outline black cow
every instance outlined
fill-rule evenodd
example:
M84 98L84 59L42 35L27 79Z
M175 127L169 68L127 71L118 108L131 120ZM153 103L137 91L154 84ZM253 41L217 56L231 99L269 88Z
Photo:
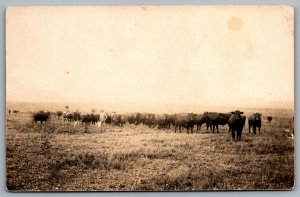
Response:
M273 118L272 117L272 116L268 116L267 119L270 124Z
M144 113L136 113L133 115L134 123L135 125L144 124L145 124L146 116L146 114Z
M35 123L39 121L40 121L42 125L43 122L46 122L49 118L50 120L50 112L46 112L40 111L40 112L33 114L33 119Z
M111 124L112 123L112 119L111 115L107 115L107 117L105 121L106 124Z
M165 114L156 114L154 115L155 123L158 127L158 129L163 129L168 128L167 115Z
M91 124L89 123L95 124L99 121L100 117L100 115L98 114L92 114L94 113L90 114L82 115L80 116L82 123L86 123Z
M64 115L63 116L65 121L69 121L70 122L74 120L74 114L72 113L68 113Z
M60 118L63 114L63 112L62 111L58 111L56 112L57 118Z
M175 126L175 124L176 114L168 114L166 118L167 128L170 129L171 129L171 125L174 126Z
M188 113L190 114L176 114L175 119L175 134L177 130L178 127L180 132L181 132L181 128L183 127L187 129L187 133L189 133L189 128L191 131L191 133L193 133L194 119L194 114Z
M155 127L156 126L155 115L156 114L149 113L146 115L145 124L146 125L151 128ZM127 118L129 123L130 123L129 120L130 117Z
M201 116L203 115L198 114L194 114L193 118L195 126L196 124L197 126L196 131L199 131L201 128L202 124L206 123L206 120Z
M127 123L126 122L126 121L123 115L121 114L113 113L109 116L111 117L111 121L113 124L121 127L122 126Z
M246 116L240 114L243 114L243 112L238 111L240 110L235 110L237 111L232 112L230 117L228 121L228 124L232 134L232 139L235 140L235 133L237 137L237 140L241 140L242 131L245 124Z
M81 117L82 125L84 123L88 123L88 124L92 122L92 115L90 114L84 114L86 115L81 115Z
M204 112L202 116L201 122L206 122L207 126L207 130L209 126L212 130L214 132L216 127L218 134L219 132L218 125L225 125L227 124L229 119L231 115L230 113L224 113L208 112Z
M81 119L81 117L80 112L74 112L73 115L73 120L76 121L80 121Z
M91 116L91 120L92 124L97 124L95 123L99 122L100 118L100 114L93 114L92 112Z
M76 111L77 112L73 112L73 115L74 127L77 125L79 125L79 123L81 120L81 116L80 112Z
M258 128L260 134L261 122L261 118L262 114L258 113L254 113L256 114L253 114L248 117L249 132L249 134L252 126L253 130L253 133L256 134L256 128Z

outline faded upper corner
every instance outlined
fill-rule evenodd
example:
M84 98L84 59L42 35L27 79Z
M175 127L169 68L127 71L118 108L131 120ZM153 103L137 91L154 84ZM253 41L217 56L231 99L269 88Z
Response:
M294 37L294 10L295 10L293 6L289 5L280 5L280 7L284 12L284 17L288 25L290 33L291 33L292 37Z

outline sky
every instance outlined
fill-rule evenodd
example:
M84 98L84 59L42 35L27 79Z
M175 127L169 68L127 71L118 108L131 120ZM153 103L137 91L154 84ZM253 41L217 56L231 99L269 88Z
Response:
M280 102L293 106L294 98L294 12L292 7L280 5L240 6L117 6L9 7L6 12L6 91L7 101L50 102L108 102L116 104L125 103L164 104L181 105L260 106L267 103Z

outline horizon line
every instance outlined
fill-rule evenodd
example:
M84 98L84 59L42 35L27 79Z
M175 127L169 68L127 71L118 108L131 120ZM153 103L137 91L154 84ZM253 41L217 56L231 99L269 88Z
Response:
M295 102L293 101L263 101L262 104L255 105L254 103L250 103L248 106L244 104L238 104L234 106L231 104L227 105L221 104L202 104L188 103L184 104L180 103L164 103L150 102L146 103L138 102L129 102L127 101L121 102L101 101L74 101L76 100L70 101L36 101L16 100L6 100L6 104L11 103L18 103L39 104L65 104L69 103L88 104L104 104L109 105L113 104L121 106L126 104L133 105L138 105L139 107L144 106L150 105L151 106L155 105L158 106L191 106L206 107L219 108L217 107L224 108L242 108L251 109L255 108L272 109L288 109L295 110ZM280 106L275 106L270 103L281 103L280 104ZM266 104L266 102L267 102L271 104Z

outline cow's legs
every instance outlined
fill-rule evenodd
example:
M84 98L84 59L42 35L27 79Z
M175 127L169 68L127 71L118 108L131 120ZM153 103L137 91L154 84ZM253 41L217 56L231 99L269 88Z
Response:
M189 134L189 129L190 131L191 126L187 126L187 134ZM191 130L192 130L192 129L191 128Z
M235 132L232 128L231 134L232 132L232 138L234 141L235 137Z
M201 126L203 125L200 124L198 125L197 126L197 131L201 131Z
M241 140L241 131L237 131L237 139L240 140Z

